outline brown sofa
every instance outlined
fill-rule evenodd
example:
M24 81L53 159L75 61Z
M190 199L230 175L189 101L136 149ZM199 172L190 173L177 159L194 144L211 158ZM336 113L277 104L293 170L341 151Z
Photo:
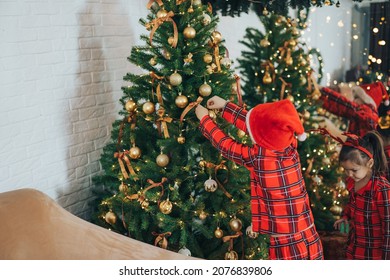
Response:
M169 260L178 259L195 259L190 257L147 244L110 231L106 229L88 222L72 214L61 207L52 199L40 191L32 189L21 189L13 191L5 192L0 194L0 215L1 219L0 234L0 259L7 260L26 260L30 259L51 260L107 260L111 259L126 260L137 260L165 259Z

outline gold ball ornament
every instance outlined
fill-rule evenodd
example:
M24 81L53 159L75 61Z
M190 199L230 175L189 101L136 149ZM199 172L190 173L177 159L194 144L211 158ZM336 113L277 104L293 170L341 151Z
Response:
M173 206L171 202L170 202L169 199L162 201L159 206L160 211L164 214L170 214L172 211Z
M129 151L130 158L135 159L137 159L141 157L141 151L139 147L135 146L133 146Z
M149 60L149 64L152 66L155 66L157 63L156 59L157 58L153 57Z
M193 39L196 35L196 31L193 27L189 26L188 26L183 30L183 34L186 39Z
M136 109L137 105L135 101L133 100L128 100L125 104L125 108L128 112L132 112Z
M155 111L155 107L154 103L153 103L149 101L148 101L144 103L142 109L145 114L150 114L154 112Z
M128 188L127 184L126 184L122 182L119 187L119 191L122 193L127 193L128 189Z
M213 58L211 54L205 54L203 57L203 61L208 64L212 62Z
M205 181L204 186L206 191L209 192L215 192L217 190L218 186L217 182L213 179L210 177L209 179Z
M217 117L217 115L215 111L213 110L209 110L208 113L209 117L213 119L214 121Z
M116 216L111 210L105 214L105 221L110 224L112 225L116 223L117 216L116 218Z
M201 160L199 163L199 167L204 168L207 166L207 162L205 160Z
M260 41L260 45L263 47L267 47L270 46L270 41L269 43L268 39L263 39Z
M305 110L303 114L303 116L307 121L310 117L310 112L306 110Z
M144 200L140 203L142 209L144 209L148 208L149 204L149 201L146 199Z
M213 31L211 37L212 35L212 39L214 43L218 43L222 41L222 37L221 33L217 31Z
M182 82L182 77L179 73L175 72L174 73L170 75L169 80L171 85L176 86L180 85Z
M212 90L211 86L206 83L205 83L201 85L199 89L199 94L204 97L205 97L209 96L212 92Z
M168 14L168 13L165 9L161 9L156 13L158 14L156 14L158 18L166 17Z
M225 253L225 260L238 260L238 255L236 251L232 250L231 250Z
M187 96L183 95L182 96L181 94L177 96L175 100L175 103L178 108L185 108L187 106L188 102L188 100Z
M269 74L267 70L264 75L262 80L264 84L268 84L272 83L272 78L270 74Z
M207 213L203 211L201 211L200 215L199 213L199 217L201 220L205 220L207 217Z
M211 23L211 19L210 15L209 15L205 13L204 12L202 20L202 24L205 26L210 24Z
M180 135L179 137L178 135L177 142L180 144L184 144L186 140L184 136Z
M241 220L235 217L233 218L229 221L229 225L232 230L236 232L240 231L242 228L242 224Z
M330 212L334 215L341 215L341 214L343 210L344 209L340 206L338 205L335 205L331 206L329 210L330 210Z
M168 43L169 45L173 45L174 41L174 37L170 36L168 39Z
M307 82L307 78L306 80L305 76L301 76L300 79L300 85L302 86L306 84Z
M166 167L169 163L169 157L165 154L161 154L157 156L156 161L157 165L161 167Z
M294 102L294 97L293 96L289 94L290 95L287 95L286 99L290 100L293 104Z
M192 5L197 6L201 6L202 5L202 1L200 0L193 0L192 3Z
M223 230L221 230L218 226L217 228L214 232L214 236L217 238L222 238L224 235Z

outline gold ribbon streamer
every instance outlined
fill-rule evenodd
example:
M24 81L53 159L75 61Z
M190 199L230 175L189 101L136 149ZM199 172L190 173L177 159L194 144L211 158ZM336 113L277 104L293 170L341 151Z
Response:
M127 168L131 175L136 176L136 174L132 166L131 165L130 160L128 157L129 151L125 150L127 151L122 152L118 152L114 153L114 157L117 158L118 158L118 162L120 166L121 170L122 173L125 179L128 179L129 177L128 172L127 174L126 168L127 166ZM125 166L124 162L126 163L126 167Z
M154 101L154 88L153 86L156 79L161 80L165 78L163 76L158 75L152 71L151 70L150 74L152 86L152 98ZM163 105L162 93L161 92L161 87L160 83L159 83L156 88L156 93L158 101L160 105Z
M282 85L280 95L280 100L284 99L284 94L286 86L287 86L291 87L291 83L288 83L281 77L278 78L282 81Z
M221 69L219 57L219 45L218 47L219 42L215 42L212 38L209 42L209 46L212 48L213 48L214 59L218 69L218 71L221 71Z
M225 185L228 181L228 178L222 182L219 181L217 175L218 170L221 169L226 169L229 175L229 170L225 164L223 164L227 161L223 160L222 160L220 164L214 166L214 172L216 180L219 186L227 197L230 199L232 198L232 196L223 186L224 183Z
M233 250L233 242L235 238L241 237L242 255L242 260L244 257L244 249L243 236L242 238L243 234L241 231L238 231L236 234L228 236L224 236L222 239L224 243L225 242L229 241L229 245L228 250L229 251Z
M313 76L311 72L310 74L308 90L310 93L312 90L312 84L314 87L314 91L312 92L312 96L321 96L321 92L318 85L316 80Z
M243 107L242 94L241 94L240 77L236 74L234 74L235 80L236 80L237 92L237 97L239 106Z
M203 99L203 97L199 96L196 101L192 102L189 104L187 106L183 111L180 117L180 124L182 124L184 118L187 113L192 109L201 103Z
M162 0L149 0L148 4L147 5L147 9L150 9L154 2L155 2L161 7L163 4Z
M165 110L164 108L160 108L157 112L157 113L159 117L156 121L157 121L157 126L160 136L161 134L161 130L163 131L165 139L170 137L169 134L167 123L168 121L168 123L172 122L173 119L170 117L164 116L165 112Z
M172 18L174 15L175 14L171 11L169 12L168 12L167 16L154 19L151 23L153 27L153 28L151 31L149 38L150 44L152 47L152 40L155 32L159 27L162 24L167 21L173 22L172 23L174 31L174 39L171 45L174 49L177 45L178 39L178 33L177 26L175 22Z
M187 1L188 0L176 0L176 5L179 5Z
M161 240L161 248L166 249L168 246L168 241L166 237L166 236L170 237L172 233L170 232L160 233L152 232L152 235L157 236L154 243L155 246L158 246L158 244Z

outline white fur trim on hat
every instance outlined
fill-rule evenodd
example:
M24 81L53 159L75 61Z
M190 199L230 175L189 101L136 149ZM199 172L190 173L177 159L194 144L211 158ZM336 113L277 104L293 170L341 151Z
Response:
M364 89L359 86L353 86L352 88L352 92L355 99L356 97L360 98L363 102L363 103L367 104L371 104L376 107L378 107L377 106L373 98L366 93Z
M246 116L246 120L245 120L248 133L251 139L254 144L257 144L255 140L254 139L250 126L249 122L251 111L252 113L252 109L248 111Z
M306 140L307 139L307 135L304 131L304 133L298 135L297 137L300 142L301 140L301 142Z

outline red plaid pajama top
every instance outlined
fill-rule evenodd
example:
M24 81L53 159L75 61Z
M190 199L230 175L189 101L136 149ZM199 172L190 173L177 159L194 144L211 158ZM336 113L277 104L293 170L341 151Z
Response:
M348 189L350 193L349 201L344 210L344 217L350 221L350 228L347 251L347 259L390 259L390 183L383 177L372 176L371 180L362 188L356 192L354 190L354 181L350 178L346 179Z
M256 145L250 146L239 143L235 141L224 133L209 116L205 116L200 123L200 129L204 136L210 140L213 146L217 148L222 154L226 158L246 167L250 171L251 189L251 205L253 229L254 231L266 234L284 234L297 233L306 229L313 224L313 217L301 170L299 155L296 149L296 142L283 150L269 150ZM223 110L222 115L227 121L235 125L237 128L247 132L246 123L245 122L247 111L231 102L228 102ZM261 119L258 124L261 125Z
M355 134L359 136L364 136L368 131L375 130L377 126L379 117L376 109L373 105L369 104L358 104L350 100L343 96L339 93L327 87L323 87L321 90L322 94L321 99L323 103L322 107L328 111L340 117L343 117L349 120L348 132Z

